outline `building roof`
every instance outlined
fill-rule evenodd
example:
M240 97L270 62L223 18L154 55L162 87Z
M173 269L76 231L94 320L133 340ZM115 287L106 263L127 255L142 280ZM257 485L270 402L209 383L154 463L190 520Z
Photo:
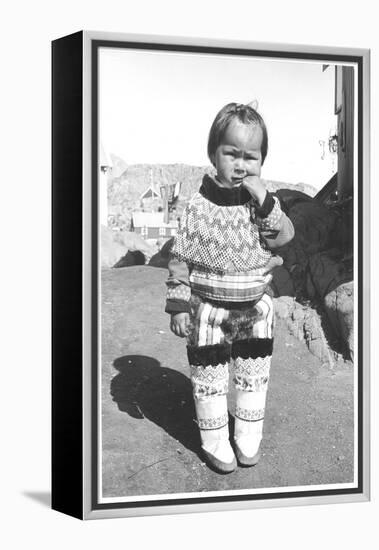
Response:
M136 227L177 227L177 221L175 220L170 221L168 224L164 223L164 212L132 212L133 226Z
M160 198L160 194L155 188L153 185L150 185L140 196L140 200L142 200L144 198L148 198L153 196L154 195L159 198Z

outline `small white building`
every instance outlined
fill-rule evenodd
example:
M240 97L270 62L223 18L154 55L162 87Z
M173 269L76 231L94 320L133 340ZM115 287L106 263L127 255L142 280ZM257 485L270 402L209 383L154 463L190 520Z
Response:
M176 235L178 227L178 222L175 220L170 220L168 224L164 222L164 212L133 212L132 217L132 231L140 235L145 239L171 238L171 237Z

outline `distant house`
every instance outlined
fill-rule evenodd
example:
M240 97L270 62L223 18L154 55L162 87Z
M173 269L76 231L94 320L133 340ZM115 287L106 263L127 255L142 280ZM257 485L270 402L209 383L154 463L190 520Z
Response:
M133 212L132 217L132 230L143 237L145 239L169 238L177 234L178 224L176 220L169 221L169 223L164 223L164 212Z

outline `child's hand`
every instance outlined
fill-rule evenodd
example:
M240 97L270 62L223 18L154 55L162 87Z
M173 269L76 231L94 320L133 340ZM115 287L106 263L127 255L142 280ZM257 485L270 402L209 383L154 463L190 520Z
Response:
M258 202L261 207L266 197L267 191L261 179L257 176L247 176L243 181L242 185L248 190L254 199Z
M173 333L181 337L185 337L189 335L190 322L190 318L189 313L185 312L173 314L172 313L171 318L170 328Z

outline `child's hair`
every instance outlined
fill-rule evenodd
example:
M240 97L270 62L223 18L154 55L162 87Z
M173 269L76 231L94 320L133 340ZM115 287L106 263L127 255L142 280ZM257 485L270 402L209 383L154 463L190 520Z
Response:
M227 128L232 120L236 119L244 124L251 124L259 126L262 130L263 135L261 148L262 166L267 155L268 143L268 138L267 129L264 121L258 112L249 105L234 103L229 103L219 111L211 127L208 140L208 157L214 165L214 156L218 147L222 141Z

